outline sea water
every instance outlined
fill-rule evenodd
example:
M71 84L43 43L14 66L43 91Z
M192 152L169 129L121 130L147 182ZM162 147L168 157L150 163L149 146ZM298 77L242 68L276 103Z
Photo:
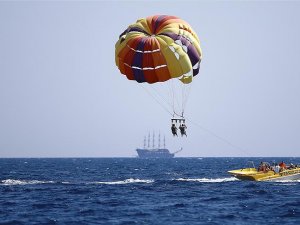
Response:
M240 181L228 174L227 170L238 169L246 166L247 161L251 160L257 163L261 161L277 162L282 160L296 164L300 164L300 158L184 158L162 159L114 158L80 158L42 159L0 159L0 224L145 224L294 224L300 224L300 180L279 182L266 182Z

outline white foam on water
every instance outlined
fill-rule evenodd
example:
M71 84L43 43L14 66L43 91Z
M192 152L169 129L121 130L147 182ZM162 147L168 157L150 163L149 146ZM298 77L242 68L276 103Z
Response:
M0 183L0 185L26 185L41 184L45 184L54 183L54 181L47 181L31 180L19 180L9 179L5 179L7 180L2 180Z
M192 182L211 183L215 183L226 182L238 181L238 179L234 177L230 177L228 178L180 178L176 179L177 181Z
M275 180L272 182L281 183L295 183L300 182L300 179L296 180Z
M70 184L70 182L66 181L64 183L64 181L60 183L65 184Z
M95 184L106 184L110 185L121 184L125 184L140 183L153 183L154 181L155 180L150 180L136 179L130 178L125 180L119 181L106 181L92 182Z

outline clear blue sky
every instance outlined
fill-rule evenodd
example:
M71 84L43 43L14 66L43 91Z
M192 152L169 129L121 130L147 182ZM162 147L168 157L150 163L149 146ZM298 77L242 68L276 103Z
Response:
M144 135L153 130L166 135L167 144L171 151L175 151L182 146L185 150L177 156L300 156L300 100L300 2L258 1L156 1L152 2L140 1L63 1L44 2L0 1L0 157L89 157L134 156L136 147L142 146ZM173 138L170 133L170 116L140 87L120 74L114 63L114 47L119 35L129 24L135 22L139 18L156 14L175 15L189 22L197 33L201 41L203 56L200 74L194 80L186 112L187 117L193 122L188 123L188 138Z

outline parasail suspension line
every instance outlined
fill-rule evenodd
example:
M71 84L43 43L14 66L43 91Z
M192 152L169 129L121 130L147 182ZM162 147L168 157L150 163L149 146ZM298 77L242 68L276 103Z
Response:
M159 100L156 100L158 99L154 97L146 88L141 85L137 85L140 86L154 99L165 111L171 115L173 114L166 108L166 107L161 104Z

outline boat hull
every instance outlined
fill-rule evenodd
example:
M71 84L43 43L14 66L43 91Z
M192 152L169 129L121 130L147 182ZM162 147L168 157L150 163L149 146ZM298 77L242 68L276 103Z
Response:
M241 180L263 181L270 181L295 180L300 180L300 168L290 169L285 170L279 173L275 173L274 171L262 172L263 171L258 172L255 168L246 168L242 169L229 171L228 172L235 177Z

